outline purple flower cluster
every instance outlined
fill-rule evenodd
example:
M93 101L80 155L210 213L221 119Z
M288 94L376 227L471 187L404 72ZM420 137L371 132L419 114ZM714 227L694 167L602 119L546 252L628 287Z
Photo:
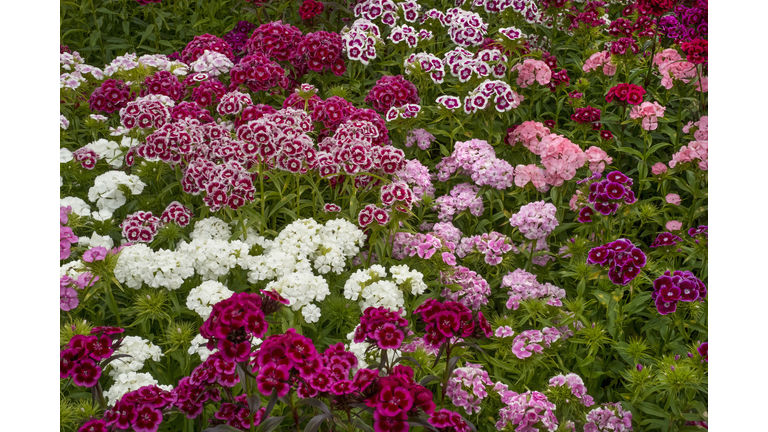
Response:
M482 400L489 396L485 386L491 386L495 384L490 378L487 371L483 370L482 365L467 362L464 367L455 369L448 381L446 391L446 395L456 407L464 408L468 415L480 413Z
M558 421L554 414L556 407L553 403L549 401L545 395L536 391L530 391L519 394L508 390L502 392L502 402L507 405L499 411L500 419L496 424L497 430L502 430L508 425L515 427L515 430L522 431L527 431L544 430L553 431L557 429L558 425Z
M479 186L488 185L500 190L510 187L514 184L513 180L514 168L507 161L497 158L493 147L489 145L487 141L476 139L463 142L456 142L453 152L450 157L444 157L436 167L439 171L437 176L440 181L447 181L453 173L459 172L469 176Z
M589 189L588 202L594 205L594 210L590 207L583 207L579 213L578 221L582 223L592 222L591 217L596 211L605 216L613 214L617 211L620 203L633 204L636 200L634 193L631 189L633 182L631 178L618 171L613 171L606 176L606 178L598 182L594 182L589 185Z
M652 294L652 298L655 302L658 312L662 315L666 315L675 312L678 301L691 302L704 298L707 294L707 290L703 282L696 277L689 271L683 271L677 270L673 272L667 271L653 282L654 290Z
M488 282L480 275L476 272L462 266L455 266L453 274L441 274L441 282L446 285L453 284L459 285L462 288L456 291L445 288L441 294L441 296L449 300L458 302L475 311L480 310L482 306L488 303L491 292Z
M222 354L223 360L230 362L238 362L247 361L251 354L251 341L254 337L258 338L263 337L267 330L268 324L265 318L265 312L275 312L267 310L264 306L271 305L271 302L263 302L261 295L243 292L234 294L229 298L215 304L209 317L200 328L201 335L209 340L207 346L211 350L217 347Z
M149 385L124 394L115 405L104 413L104 417L107 426L122 430L131 430L145 432L156 432L163 420L163 409L172 406L176 399L172 393L154 385Z
M587 389L581 377L573 372L566 375L559 375L552 377L549 381L549 386L552 387L567 386L572 394L586 407L594 405L594 401L592 397L587 394Z
M559 288L549 283L541 284L536 280L536 275L519 268L505 275L502 279L501 287L508 288L509 299L506 304L507 309L518 310L521 300L525 300L541 298L547 298L547 305L558 307L563 306L561 300L566 294L565 290Z
M484 213L483 198L477 196L480 189L478 187L468 183L461 183L452 188L449 194L438 197L435 201L435 205L432 209L439 211L438 217L442 222L452 221L455 215L460 212L468 209L473 216L479 217Z
M68 215L72 210L71 206L60 206L60 261L69 258L71 254L71 244L76 243L80 240L75 235L71 228L66 226L68 222Z
M231 47L233 54L233 58L232 59L235 64L244 56L245 47L251 33L256 29L256 25L246 21L239 21L233 29L224 35L223 40Z
M75 385L85 387L92 387L96 385L106 364L102 364L102 360L108 359L119 346L120 342L113 343L113 339L109 334L99 333L100 334L87 336L77 335L72 338L65 349L60 352L60 379L72 378Z
M600 246L591 249L588 254L587 264L597 264L610 269L608 273L609 279L615 284L625 286L637 276L646 264L647 258L644 252L632 244L632 242L626 239L619 239L613 242Z
M628 432L632 431L632 413L623 409L620 403L606 403L601 407L591 410L586 417L587 422L584 426L584 432Z
M112 79L107 79L98 87L92 93L89 100L89 106L92 111L97 111L111 113L126 106L128 102L134 99L136 96L135 92L130 92L130 87L120 80Z
M708 35L708 2L699 0L694 2L691 8L681 4L676 6L673 15L668 15L661 18L659 24L659 29L669 38L678 41L689 41L698 38L706 38Z
M477 312L477 330L475 320L471 311L461 303L448 301L442 303L434 299L428 299L414 310L413 314L420 314L421 318L426 324L426 333L424 337L425 342L434 347L438 347L445 341L457 337L467 337L477 333L484 334L486 338L492 336L492 330L481 312Z
M441 239L430 234L398 232L393 237L393 244L392 257L399 260L418 255L421 259L430 259L435 253L440 251L444 247ZM454 244L446 245L451 251L455 248Z
M510 239L506 236L497 232L493 232L462 238L456 249L456 254L462 259L468 255L474 253L478 253L483 254L485 263L489 265L495 266L501 263L503 259L502 255L511 251L518 253L517 249Z
M360 325L355 329L354 336L354 342L359 343L366 342L371 344L375 344L381 349L399 349L403 342L408 328L408 320L402 317L402 310L395 312L390 310L385 307L367 307L360 319Z
M535 353L542 353L544 348L549 348L551 344L563 338L564 340L567 336L567 326L562 326L564 329L553 327L546 327L541 330L527 330L520 333L513 341L512 351L514 355L520 359L524 359L530 357Z
M665 232L658 235L657 237L649 247L653 248L668 246L676 246L677 242L683 240L678 236L668 232Z

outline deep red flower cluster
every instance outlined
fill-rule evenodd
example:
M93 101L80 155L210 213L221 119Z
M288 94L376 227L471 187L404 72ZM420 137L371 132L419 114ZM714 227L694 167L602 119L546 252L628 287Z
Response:
M251 426L252 419L255 426L261 425L266 409L265 407L260 408L256 413L253 419L251 417L251 412L248 406L248 394L243 394L234 398L234 403L225 402L221 404L220 409L213 415L216 419L225 421L225 424L241 430L249 430ZM212 425L216 425L217 422L211 421Z
M426 324L426 332L423 340L433 347L439 347L443 342L454 338L471 336L475 331L475 321L471 311L465 306L458 302L447 301L442 303L434 299L428 299L414 310L414 314L420 314L422 319ZM480 311L477 318L479 328L488 338L492 333L491 328Z
M196 36L186 45L181 54L181 61L189 65L203 55L206 50L221 53L231 60L234 60L232 49L227 42L216 36L209 34L205 34Z
M428 420L429 424L437 428L438 432L469 432L472 430L467 422L462 417L459 413L445 409L440 409L442 410L435 411Z
M279 21L273 21L260 26L255 30L246 44L246 51L250 54L260 53L268 58L271 57L279 61L292 61L300 55L298 48L303 38L301 31L297 28L288 24L284 24Z
M646 93L646 91L643 87L633 84L622 83L611 88L606 96L606 102L612 102L615 98L621 103L628 103L634 105L638 105L643 102L643 97Z
M408 213L412 208L415 199L412 190L406 182L399 180L382 186L380 193L381 201L383 205L404 213Z
M188 226L193 216L192 210L186 207L178 201L175 201L168 205L162 214L160 219L163 224L169 223L172 221L182 227Z
M251 33L256 29L256 25L246 21L239 21L233 29L224 35L223 40L228 43L232 50L234 55L233 63L237 63L243 57L247 42Z
M138 211L127 216L121 224L122 234L129 242L139 242L148 243L152 241L157 234L162 224L161 219L155 216L150 212L142 211Z
M109 358L121 342L113 343L112 336L102 332L95 335L76 335L68 342L68 347L60 352L60 379L71 378L76 385L84 387L92 387L97 384L102 372L101 361Z
M258 390L265 395L270 395L275 391L279 397L287 395L297 376L306 381L310 381L319 373L321 364L320 357L311 339L296 333L294 328L290 328L283 334L271 335L261 344L253 361L254 371L257 375L256 381Z
M241 114L235 121L235 126L239 128L241 126L251 121L257 120L269 114L274 114L278 112L272 107L268 105L262 104L256 104L254 105L248 105L244 107Z
M184 85L178 81L177 77L170 72L166 71L159 71L154 74L145 78L140 94L142 96L146 96L150 94L160 95L164 95L169 97L175 101L179 101L184 94Z
M312 0L304 0L299 10L299 14L303 20L308 20L315 16L320 14L324 11L324 7L323 3Z
M381 349L398 349L402 344L408 329L408 320L402 317L402 309L395 312L391 311L385 307L368 307L364 312L360 320L360 325L356 328L354 336L354 342L359 343L366 342L377 345Z
M297 48L297 52L301 55L306 57L305 59L307 67L312 70L321 73L325 69L331 69L334 75L339 76L345 72L346 68L342 54L342 50L343 46L341 36L337 33L323 31L319 31L314 33L310 33L303 37Z
M419 104L420 100L417 89L414 84L407 80L401 75L384 76L378 80L365 99L374 109L381 113L385 113L392 107L399 107L405 104Z
M205 403L209 401L213 401L217 402L221 400L220 390L213 386L209 386L205 379L195 382L192 376L181 378L178 384L172 391L176 399L173 405L186 415L188 419L193 419L203 412ZM219 353L214 353L202 364L195 368L192 375L199 374L198 370L205 370L209 376L217 374L222 377L226 367L218 371L210 366L209 360L214 361L221 361ZM237 377L233 370L234 376L228 376L229 381L221 380L228 383L237 382ZM215 377L210 384L218 382L227 387L232 387L222 384ZM234 363L227 363L227 365L234 365ZM213 355L217 355L212 359Z
M135 92L130 92L130 87L120 80L112 79L108 79L94 90L89 99L89 104L91 111L97 111L111 113L126 106L128 102L134 99L136 96Z
M644 252L632 244L632 242L626 239L619 239L613 242L600 246L591 249L588 254L587 264L597 264L603 267L609 267L608 277L615 284L625 286L638 275L647 262L647 258Z
M622 55L627 54L628 50L632 54L638 54L640 50L636 42L633 38L629 37L624 37L612 42L610 45L610 50L611 54L616 55Z
M220 100L227 92L226 86L216 79L208 79L191 88L191 97L194 102L201 107L206 107L217 104Z
M277 87L284 88L288 88L288 80L286 76L285 71L280 65L270 59L262 53L257 53L246 56L236 65L230 71L231 84L230 85L230 90L234 90L243 83L253 92L264 91Z
M172 405L175 399L173 394L154 385L149 385L127 393L121 397L113 407L105 412L104 416L107 426L123 430L132 430L144 432L156 432L163 420L162 410Z
M125 108L120 108L120 115L121 123L125 128L130 129L137 127L145 129L150 128L160 128L171 120L171 113L168 107L159 101L148 98L139 98L128 103Z
M317 102L312 112L312 120L316 122L322 122L325 127L331 129L335 129L338 125L347 120L356 109L352 103L339 96L333 96L327 99Z
M641 14L648 15L660 16L669 11L672 10L677 2L676 0L638 0L637 5L638 9Z
M213 122L213 118L208 110L203 108L195 102L187 102L185 101L173 107L171 111L171 115L174 120L194 119L202 123L208 123Z
M145 143L135 147L137 155L149 161L154 161L161 160L166 163L170 163L177 164L181 162L183 157L190 155L192 153L194 144L203 142L203 136L202 131L205 127L200 124L199 121L191 119L184 119L162 125L146 138Z
M214 305L210 316L200 328L200 334L209 340L207 344L208 349L218 348L223 360L230 362L243 362L250 359L251 347L251 339L263 337L266 333L268 326L262 307L262 299L260 295L246 292L234 293L230 298L224 300Z
M601 110L590 106L582 108L576 108L574 114L571 115L571 120L581 124L592 123L593 130L600 130L601 124L600 125L601 114Z
M372 383L371 387L376 389L376 394L365 400L367 406L375 409L374 414L374 428L375 432L408 431L408 418L417 416L422 412L430 416L435 410L435 405L433 401L433 394L427 389L414 381L414 373L411 368L403 365L396 365L388 376L379 378Z
M567 69L563 68L559 71L552 73L550 81L548 85L550 87L550 91L555 92L559 86L568 86L570 83L570 79L566 70Z
M682 50L686 53L686 57L689 62L696 64L708 63L708 41L697 38L688 42L684 42L681 46Z

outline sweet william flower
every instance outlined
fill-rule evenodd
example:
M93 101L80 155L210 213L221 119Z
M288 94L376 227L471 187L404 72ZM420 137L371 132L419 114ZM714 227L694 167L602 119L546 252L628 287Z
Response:
M82 259L86 262L90 262L101 261L106 257L107 253L107 249L103 247L99 246L93 248L89 250L84 253Z
M104 419L95 419L88 421L79 428L77 432L107 432L107 428L106 423Z
M659 175L665 173L668 169L666 165L662 162L658 162L652 166L651 170L654 175Z
M670 193L671 194L667 194L665 198L666 202L675 205L680 205L681 201L681 199L679 195L678 194Z
M681 229L682 229L682 223L676 220L671 220L666 223L665 227L670 231L677 231Z
M72 377L75 384L84 387L92 387L96 385L102 373L101 369L92 359L82 359L74 367L72 371Z

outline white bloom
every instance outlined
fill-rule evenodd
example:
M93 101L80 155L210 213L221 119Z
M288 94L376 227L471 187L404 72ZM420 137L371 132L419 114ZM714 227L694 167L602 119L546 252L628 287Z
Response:
M206 281L199 286L191 290L186 300L186 304L189 309L193 310L201 316L203 320L207 320L211 313L213 305L223 300L231 297L234 293L221 283L216 281Z
M99 247L99 246L104 247L107 249L111 249L114 245L113 240L108 236L102 236L95 232L93 232L90 238L83 236L79 238L79 244L84 247L88 248Z
M103 393L108 402L108 406L114 406L117 401L124 395L129 392L137 390L142 387L150 385L157 385L158 381L156 380L148 373L125 372L113 377L114 381L113 385ZM172 389L172 386L164 386L160 385L159 387L169 391ZM118 359L113 362L119 361Z
M122 151L119 144L116 142L104 139L100 139L86 145L85 147L91 149L110 164L114 168L121 168L123 163Z
M120 254L114 271L114 275L120 284L125 284L129 287L135 289L140 289L144 281L144 275L148 273L148 269L147 265L153 258L154 253L146 244L135 244L123 249Z
M114 351L114 355L125 354L131 356L114 360L110 363L111 369L108 376L114 377L120 374L131 372L139 372L144 366L144 362L149 359L159 362L163 354L161 348L154 345L149 341L136 336L124 336L121 347Z
M68 129L69 125L69 121L64 115L60 115L60 125L61 129L65 130Z
M318 322L321 315L320 308L319 308L313 304L308 304L302 308L302 313L307 323L311 323Z
M146 185L136 175L129 175L121 171L110 171L97 177L94 182L94 186L89 189L88 196L89 200L96 203L99 210L99 215L93 217L101 219L108 218L112 216L113 211L121 207L126 202L126 198L123 192L118 189L118 185L126 185L134 196L141 193Z
M215 77L223 74L227 74L234 65L226 56L218 52L205 50L204 54L200 56L197 60L190 64L190 66L195 73L206 73L211 76Z
M73 155L71 151L65 148L60 148L60 163L65 163L70 161L73 159Z
M75 271L76 268L84 268L82 261L76 260L65 264L60 267L60 277L66 275L67 275L75 279L83 272L79 271Z
M208 349L206 345L208 340L201 335L197 335L191 342L191 346L188 350L188 354L192 355L194 354L198 354L204 363L211 354L216 351L215 349L212 351Z
M207 240L211 239L218 240L228 240L232 233L228 225L220 219L215 217L210 217L196 222L195 223L193 231L190 235L191 240Z

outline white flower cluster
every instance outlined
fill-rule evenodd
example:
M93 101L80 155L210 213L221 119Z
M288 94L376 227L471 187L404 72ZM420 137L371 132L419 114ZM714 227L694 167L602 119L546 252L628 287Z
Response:
M113 239L108 236L102 236L95 232L93 232L90 238L83 236L79 237L79 245L89 249L96 247L103 247L107 249L111 249L114 245Z
M231 297L235 293L218 281L205 281L199 286L192 289L187 297L186 304L189 309L194 311L201 316L203 320L207 320L211 313L213 305L223 300Z
M81 273L83 272L75 270L77 268L84 268L83 262L79 260L75 260L60 266L60 277L65 275L69 276L76 280Z
M405 265L394 266L389 269L392 274L391 279L387 279L387 271L382 265L373 265L368 269L361 269L352 274L345 284L344 291L345 298L356 301L360 298L360 306L363 311L369 307L385 307L390 310L395 311L403 307L404 303L403 291L408 291L415 295L423 294L427 287L423 280L423 274L415 270L411 270Z
M251 283L278 278L266 285L266 289L273 289L287 299L293 310L297 311L301 308L306 322L316 322L320 316L320 310L315 306L307 307L312 301L322 301L330 292L327 282L323 277L315 275L312 271L313 265L319 274L326 274L332 271L338 275L344 271L347 259L357 255L365 239L364 233L348 221L341 219L330 220L324 226L311 219L303 219L294 222L284 228L274 240L263 242L264 254L259 256L251 256L246 258L249 271L248 278Z
M121 283L125 283L129 288L140 289L144 283L153 288L165 288L172 290L180 288L185 279L194 275L193 261L185 254L163 249L154 252L146 244L136 244L122 249L114 271L115 278Z
M190 235L191 240L228 240L232 235L230 227L225 222L218 218L214 217L210 217L205 219L197 221L194 225L193 231Z
M144 362L150 358L154 361L158 362L163 355L160 347L154 345L149 341L137 336L125 336L119 348L115 350L113 355L125 354L131 356L114 360L110 363L111 369L108 374L111 378L123 373L138 372L144 367Z
M189 243L181 242L177 248L176 254L182 256L184 261L188 263L204 280L212 280L229 273L231 269L238 265L243 268L247 268L246 262L250 248L247 244L241 241L237 240L230 242L225 240L213 239L197 239Z
M147 66L152 67L159 70L171 72L175 75L183 76L187 75L188 67L185 63L177 60L170 60L167 56L160 54L147 54L149 55L144 55L138 59L138 63Z
M205 50L204 54L200 56L197 60L193 62L190 66L195 73L205 73L211 76L216 77L223 74L227 74L234 65L226 56L218 52L214 51Z
M112 386L103 394L107 399L108 406L112 406L126 393L137 390L142 387L150 385L156 385L163 390L170 391L173 389L173 385L159 385L157 381L148 373L127 372L118 374L117 376L113 376L114 382Z
M75 197L65 197L60 200L60 206L67 207L67 206L71 207L71 212L76 214L79 216L87 217L91 215L91 209L89 205L83 200L79 198Z
M95 202L98 209L98 213L93 213L92 218L99 220L104 220L112 217L114 211L122 206L126 202L126 198L123 192L117 186L122 185L127 187L133 195L137 195L141 193L146 185L135 175L129 175L121 171L110 171L97 177L94 182L94 186L89 189L88 198L91 202Z
M123 164L123 150L117 142L108 140L103 138L89 143L85 147L93 151L100 156L101 159L105 159L113 168L121 168Z

